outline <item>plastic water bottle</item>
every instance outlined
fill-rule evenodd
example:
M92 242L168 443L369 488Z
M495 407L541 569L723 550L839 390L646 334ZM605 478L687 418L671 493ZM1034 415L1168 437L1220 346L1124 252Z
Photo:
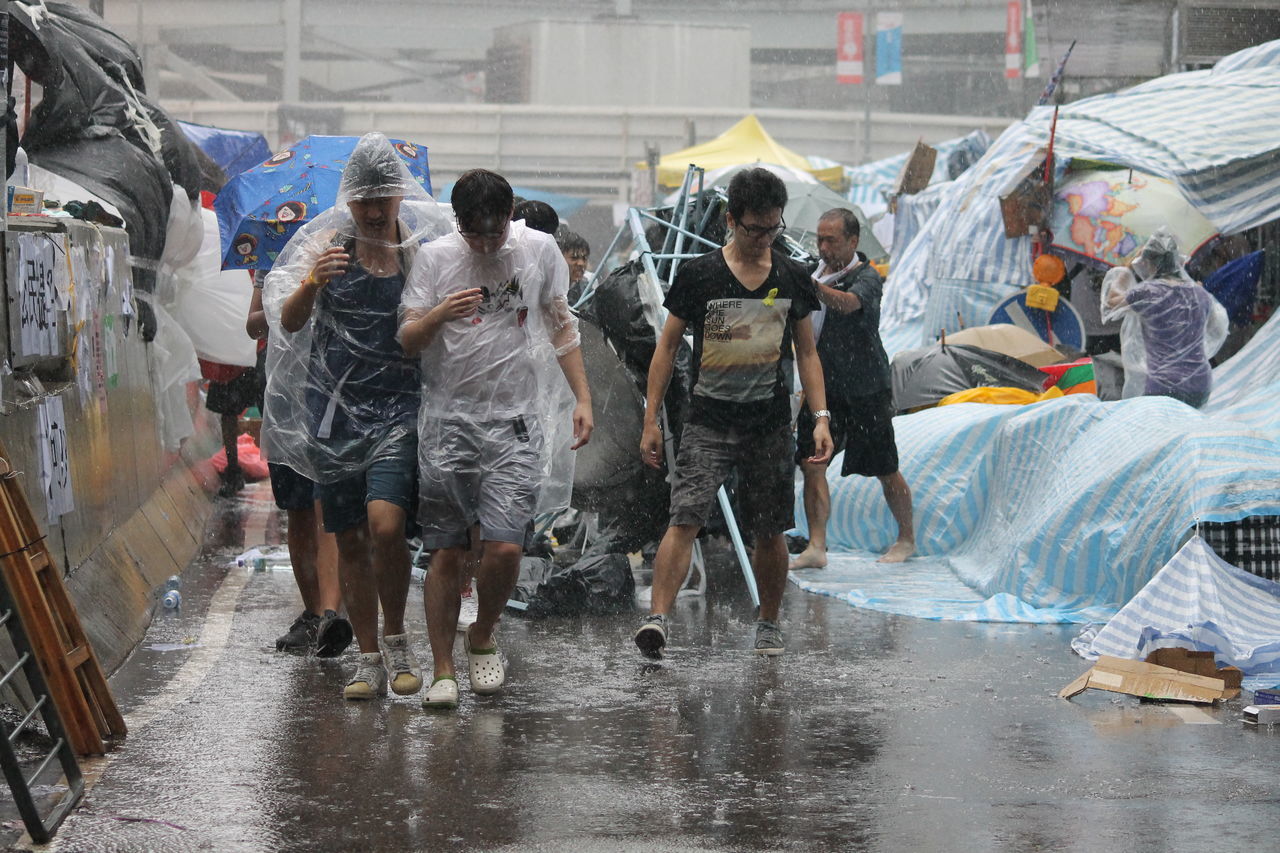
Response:
M163 606L167 609L171 610L175 610L179 608L181 604L181 597L179 591L175 589L170 589L164 595L162 599Z
M181 582L179 575L171 575L167 580L165 586L166 590L173 590L175 591L179 589Z

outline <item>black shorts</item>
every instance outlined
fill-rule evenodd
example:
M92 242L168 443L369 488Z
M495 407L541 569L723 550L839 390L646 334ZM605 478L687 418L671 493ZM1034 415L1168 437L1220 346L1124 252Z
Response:
M286 465L279 463L268 463L273 494L278 508L287 511L298 511L312 509L316 498L314 482Z
M223 383L211 381L207 392L206 408L213 412L224 415L238 415L251 406L262 406L264 388L261 373L257 367L247 369L230 382Z
M840 475L885 476L898 472L899 462L893 425L893 411L892 390L888 390L853 399L844 405L832 405L829 427L834 446L833 454L845 451ZM815 454L813 435L814 419L806 405L800 411L797 423L797 465Z

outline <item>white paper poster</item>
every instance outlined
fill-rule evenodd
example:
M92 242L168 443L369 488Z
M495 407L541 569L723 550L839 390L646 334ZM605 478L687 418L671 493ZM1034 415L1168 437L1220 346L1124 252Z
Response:
M54 396L43 399L39 408L37 421L38 427L37 443L39 451L39 474L41 486L46 496L49 521L74 510L69 461L68 439L62 397Z
M55 275L55 248L53 242L43 235L24 233L19 235L19 252L15 283L17 294L19 325L19 352L25 356L60 355L56 321L57 297L54 281Z

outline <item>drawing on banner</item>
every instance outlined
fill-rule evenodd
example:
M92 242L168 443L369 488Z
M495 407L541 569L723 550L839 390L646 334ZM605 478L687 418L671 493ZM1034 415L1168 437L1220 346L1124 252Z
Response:
M53 396L44 399L40 406L37 420L38 426L37 443L39 447L40 483L47 499L48 517L51 521L74 509L69 460L69 446L62 397Z
M19 339L20 353L27 356L60 355L56 321L57 299L54 283L54 244L42 235L20 234L19 241L18 266L16 273L16 282L18 289Z

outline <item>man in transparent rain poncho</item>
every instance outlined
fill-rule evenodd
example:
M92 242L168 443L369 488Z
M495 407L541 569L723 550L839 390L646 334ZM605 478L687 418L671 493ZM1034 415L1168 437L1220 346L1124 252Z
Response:
M1212 386L1212 371L1209 360L1226 339L1227 313L1214 297L1186 274L1175 236L1164 226L1153 234L1130 265L1110 269L1103 281L1101 297L1103 322L1124 318L1121 331L1122 356L1125 369L1124 396L1170 396L1198 409L1207 402Z
M337 202L291 238L265 283L264 306L271 327L264 435L266 453L316 482L326 530L336 534L343 594L361 656L356 671L343 691L347 699L370 699L386 693L388 679L395 694L410 695L421 689L421 677L403 623L411 570L404 529L412 505L417 474L416 429L421 379L417 360L406 355L396 340L399 307L408 271L419 245L452 229L445 214L413 178L385 136L369 133L357 143L343 172ZM382 653L379 649L378 623L379 602L383 619Z
M459 609L459 575L476 524L482 548L476 579L479 615L464 635L471 691L479 695L496 693L505 681L505 665L495 641L495 627L517 579L521 557L536 511L565 505L548 494L563 491L572 480L558 464L589 440L593 426L590 397L579 346L577 322L567 306L568 268L553 238L512 219L514 194L504 177L479 168L459 177L451 196L459 231L420 248L405 292L401 342L408 353L423 352L424 387L420 422L420 515L424 548L434 550L424 592L428 634L434 659L434 678L421 703L427 708L454 709L459 702L453 655Z

